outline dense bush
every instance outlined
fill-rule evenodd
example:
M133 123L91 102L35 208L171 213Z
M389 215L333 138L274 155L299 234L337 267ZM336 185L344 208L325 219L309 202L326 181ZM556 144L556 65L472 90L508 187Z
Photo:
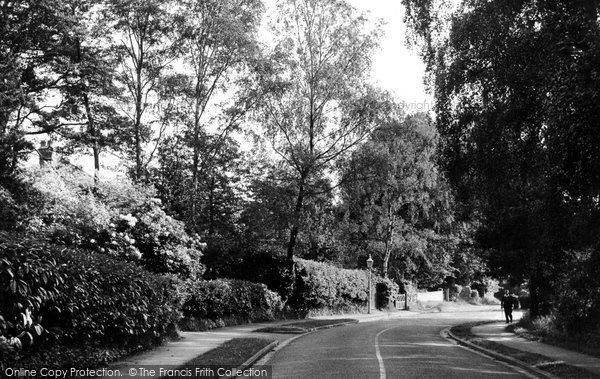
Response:
M288 298L293 285L293 276L287 258L283 255L278 254L274 251L263 250L256 252L251 252L242 257L240 261L233 265L232 269L235 278L257 283L264 283L272 290L280 294L284 300Z
M287 311L305 316L310 311L318 310L334 312L359 310L366 306L367 298L368 275L366 271L343 269L331 264L296 258L295 263L295 275L291 274L290 265L285 256L275 251L263 250L255 252L250 252L232 261L227 271L234 278L267 285L269 289L277 292L285 303ZM373 289L379 288L381 293L386 293L379 300L379 304L384 307L396 298L399 291L397 283L373 274Z
M307 313L314 310L328 310L335 311L354 310L364 307L367 301L368 277L367 271L343 269L329 264L301 259L296 259L296 279L293 296L287 304L292 308L301 313ZM389 289L389 297L395 297L398 292L398 285L389 280L373 275L373 289L379 282L384 282Z
M20 178L12 177L14 178L2 178L0 185L0 230L17 231L15 230L24 229L26 224L31 216L38 213L41 202L42 195L31 186L31 184L24 181Z
M80 247L109 255L127 261L137 262L149 270L160 273L171 273L186 278L200 277L205 269L200 262L202 245L197 236L191 236L186 233L183 223L172 218L161 209L161 203L152 187L135 184L125 178L111 180L103 179L96 185L91 178L73 169L63 167L55 170L38 170L30 172L26 178L31 182L30 186L41 195L38 201L38 211L30 216L26 223L29 232L48 236L54 243L67 246Z
M189 280L181 285L181 291L184 295L185 299L182 309L185 319L181 326L186 329L206 329L245 322L264 321L275 319L282 308L282 301L278 294L268 289L266 285L237 280L219 280L197 281Z
M556 279L557 288L555 301L556 305L556 326L565 331L582 331L588 330L598 331L600 323L600 250L596 249L581 252L573 251L566 254L568 262L564 267L571 267Z
M151 345L169 334L180 317L179 308L181 304L174 279L149 273L136 265L114 259L105 255L77 249L60 248L45 241L23 238L19 240L0 234L0 345L4 346L0 351L12 350L12 358L5 357L4 362L17 359L20 351L45 345L68 345L74 342L78 345L128 346Z
M19 349L24 345L29 345L39 338L44 329L41 323L42 317L41 310L60 295L59 287L64 283L64 279L59 272L60 268L54 259L46 253L42 246L34 247L10 241L7 234L0 234L0 348L6 351Z
M522 309L529 309L530 307L531 300L529 295L521 295L523 296L518 296L518 306Z

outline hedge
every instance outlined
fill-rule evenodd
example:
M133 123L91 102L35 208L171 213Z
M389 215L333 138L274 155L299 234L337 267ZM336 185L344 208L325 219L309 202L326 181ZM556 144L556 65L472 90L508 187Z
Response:
M180 317L179 309L181 302L176 285L176 279L150 273L136 265L86 250L61 248L42 240L9 238L0 233L0 354L9 355L2 360L16 359L18 354L42 345L59 345L130 346L137 348L154 344L171 333Z
M192 330L203 330L233 324L249 322L274 320L282 309L282 301L278 294L268 289L266 285L239 280L219 280L197 281L190 280L182 284L181 291L184 295L185 299L182 309L185 318L181 325L183 329Z
M363 270L342 269L329 264L301 259L296 259L296 284L294 288L294 293L288 304L292 308L301 313L309 313L318 310L325 310L336 312L350 310L356 310L365 306L367 302L368 278L368 273ZM398 294L398 285L377 275L372 275L372 284L374 289L379 282L385 287L391 299Z

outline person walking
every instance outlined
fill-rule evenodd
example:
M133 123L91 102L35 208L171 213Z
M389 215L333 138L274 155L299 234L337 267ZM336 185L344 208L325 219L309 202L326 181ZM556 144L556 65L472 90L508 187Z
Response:
M509 291L510 290L506 290L504 295L501 300L501 308L505 310L504 311L506 319L506 323L513 322L513 320L512 311L515 304L514 303L514 299L511 295Z

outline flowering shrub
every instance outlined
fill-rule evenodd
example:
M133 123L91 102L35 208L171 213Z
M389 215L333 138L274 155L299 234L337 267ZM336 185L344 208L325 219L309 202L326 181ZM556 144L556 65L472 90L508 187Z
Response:
M186 233L183 223L172 218L161 209L161 203L152 187L135 184L123 177L116 180L102 180L94 187L93 179L67 168L54 170L34 171L29 174L33 186L42 196L39 212L28 220L29 232L46 235L55 243L61 245L80 247L116 257L122 260L139 263L149 270L160 273L171 273L186 278L195 278L202 275L204 268L200 262L202 246L197 236L191 236Z
M237 280L212 280L208 281L187 281L181 289L186 299L182 307L183 315L189 319L194 319L197 325L199 321L208 327L213 326L223 326L230 320L234 320L234 323L273 320L282 309L282 302L278 294L267 289L266 285Z

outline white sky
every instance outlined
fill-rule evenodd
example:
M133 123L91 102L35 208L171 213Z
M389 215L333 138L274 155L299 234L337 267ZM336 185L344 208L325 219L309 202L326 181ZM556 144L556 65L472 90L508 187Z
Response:
M415 111L429 111L432 107L432 96L426 93L425 87L423 82L425 66L417 51L411 50L405 44L407 28L403 21L404 15L404 8L399 0L348 0L357 10L367 13L369 19L374 20L383 19L386 24L384 28L384 35L380 42L380 47L373 60L372 78L378 85L394 94L397 100L406 102L407 111L411 113Z
M404 101L407 113L413 113L419 111L431 111L433 106L433 97L426 93L425 86L423 81L425 65L419 56L417 51L409 49L405 44L407 28L403 21L404 15L404 8L399 0L345 0L359 12L364 14L374 23L382 19L385 24L383 28L384 34L380 40L380 46L373 58L373 64L371 78L374 83L393 94L397 101ZM263 0L266 7L266 23L275 14L277 0ZM263 30L262 38L272 38L267 30Z
M399 0L346 0L360 12L366 13L367 17L374 22L381 19L385 22L384 28L384 34L380 41L380 46L373 58L373 65L371 75L373 82L392 93L398 101L404 101L406 113L413 113L419 111L432 111L433 103L433 97L426 93L425 86L423 81L425 65L419 56L417 51L409 49L405 44L407 28L403 21L404 13L404 8ZM268 12L274 8L275 0L264 0Z

